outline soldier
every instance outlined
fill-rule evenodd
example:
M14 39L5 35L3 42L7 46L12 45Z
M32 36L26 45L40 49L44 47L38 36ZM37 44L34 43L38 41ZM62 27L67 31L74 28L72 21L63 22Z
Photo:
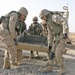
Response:
M26 8L22 7L21 7L17 13L15 12L13 12L9 14L5 15L5 20L4 18L1 24L3 27L3 29L0 33L0 34L3 39L3 41L6 45L5 55L4 59L4 63L3 68L17 68L18 67L17 64L18 60L17 62L17 54L16 43L17 45L16 38L17 34L16 33L16 28L15 28L18 24L19 26L23 25L23 23L26 18L28 14L28 12Z
M62 35L63 29L62 25L56 23L52 21L52 17L53 13L52 11L48 11L47 9L43 9L40 13L39 17L43 20L45 20L47 22L48 34L48 46L50 54L49 53L50 57L49 55L50 59L50 63L48 67L42 70L45 71L52 71L52 65L53 59L54 59L56 55L60 55L55 51L59 51L57 50L56 49L57 45L58 46L60 39ZM63 62L63 61L59 64L61 64L60 67L61 69L61 66ZM59 58L62 60L63 60L63 58ZM56 59L58 59L57 57ZM60 62L59 60L58 62ZM63 22L63 21L62 20L62 22ZM62 73L62 70L61 71Z
M41 31L41 26L38 22L38 17L37 16L33 17L32 21L34 22L29 26L28 33L32 35L40 35Z
M42 27L41 26L38 22L38 17L36 16L34 16L32 20L34 22L29 26L28 33L31 35L40 35L42 31ZM33 51L31 51L31 55L30 58L31 60L34 56ZM38 51L37 54L38 56Z

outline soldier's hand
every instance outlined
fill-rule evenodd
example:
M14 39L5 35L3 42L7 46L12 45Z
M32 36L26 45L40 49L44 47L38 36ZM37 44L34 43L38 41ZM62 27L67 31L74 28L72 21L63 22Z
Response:
M41 34L40 32L40 36L43 36L42 32Z
M49 58L50 56L50 60L54 60L52 59L56 56L55 55L51 50L50 54Z
M64 33L63 36L64 39L68 38L67 33Z
M15 37L14 39L15 45L19 44L18 43Z
M52 48L52 46L49 46L48 49L50 52Z

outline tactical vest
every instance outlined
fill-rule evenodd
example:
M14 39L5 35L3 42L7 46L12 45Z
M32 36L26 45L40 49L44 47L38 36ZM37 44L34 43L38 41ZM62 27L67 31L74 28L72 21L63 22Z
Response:
M62 25L56 23L51 20L52 18L50 16L49 14L47 18L49 19L47 20L49 29L50 29L54 32L53 33L55 36L60 34L61 33L63 29Z
M22 33L26 28L26 24L20 20L21 13L20 15L20 13L15 11L12 11L8 13L7 16L4 16L3 21L6 21L6 27L5 25L6 29L10 30L9 29L9 24L10 14L13 13L17 13L18 14L18 18L15 26L15 29L18 35L20 34L18 33Z
M39 23L35 23L37 24L32 23L28 30L29 33L33 35L40 35L41 31L42 31L41 27Z

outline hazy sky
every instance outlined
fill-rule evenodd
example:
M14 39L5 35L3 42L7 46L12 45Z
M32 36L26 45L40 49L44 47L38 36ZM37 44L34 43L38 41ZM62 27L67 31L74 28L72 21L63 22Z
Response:
M27 27L28 29L28 27L32 22L32 17L37 16L39 17L39 14L42 9L47 9L51 11L64 11L63 8L63 6L67 5L68 2L69 12L69 28L70 32L75 32L75 22L74 24L75 20L75 8L74 10L75 6L75 0L0 0L0 16L4 15L13 10L18 11L19 8L22 7L26 7L28 10L28 15L26 21ZM40 23L40 18L39 21Z

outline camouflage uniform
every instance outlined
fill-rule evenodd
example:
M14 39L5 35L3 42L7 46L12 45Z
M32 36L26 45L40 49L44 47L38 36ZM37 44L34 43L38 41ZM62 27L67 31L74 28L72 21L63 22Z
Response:
M41 23L42 29L42 34L43 36L47 36L48 34L47 25L46 21L43 20Z
M15 28L17 23L18 15L18 14L14 12L10 14L10 17L8 17L8 13L6 16L5 14L5 19L3 20L1 24L3 27L3 29L0 33L0 34L3 39L3 41L6 45L5 55L4 59L4 63L3 68L17 68L16 64L17 66L16 62L17 64L17 51L15 43L16 45L16 39L15 39L17 35L16 32ZM20 8L19 12L21 15L27 16L28 12L26 8L22 7L23 8ZM22 17L23 17L24 16L22 16Z
M52 71L52 66L53 58L57 55L59 55L59 52L56 48L58 45L62 35L63 29L62 25L56 23L52 21L52 18L53 12L49 11L45 9L43 10L42 10L39 16L40 16L40 18L47 21L48 35L48 47L50 52L49 56L50 54L50 63L49 67L48 67L42 70L45 71ZM60 57L59 56L59 60L62 60L64 59ZM63 61L60 63L61 65L63 62ZM55 58L58 59L58 57ZM60 68L61 68L61 66L60 64ZM61 61L57 61L59 62ZM61 51L61 50L60 49L60 51ZM60 55L61 57L61 54Z
M38 21L38 17L35 16L35 18L34 16L32 21L34 22L29 26L28 33L30 35L40 35L42 31L42 27L41 26L37 21ZM31 51L31 54L30 59L33 58L34 54L33 56L33 51ZM38 55L38 52L37 53Z
M69 38L62 37L59 42L58 46L56 47L55 56L57 60L58 64L60 67L60 72L61 74L65 72L63 71L64 69L64 62L63 53L66 53L64 52L68 50L66 50L67 40Z
M35 17L34 16L33 20L33 23L29 26L28 33L32 35L40 35L41 31L42 31L41 26L37 21L39 20ZM34 22L35 21L36 19L36 22Z

